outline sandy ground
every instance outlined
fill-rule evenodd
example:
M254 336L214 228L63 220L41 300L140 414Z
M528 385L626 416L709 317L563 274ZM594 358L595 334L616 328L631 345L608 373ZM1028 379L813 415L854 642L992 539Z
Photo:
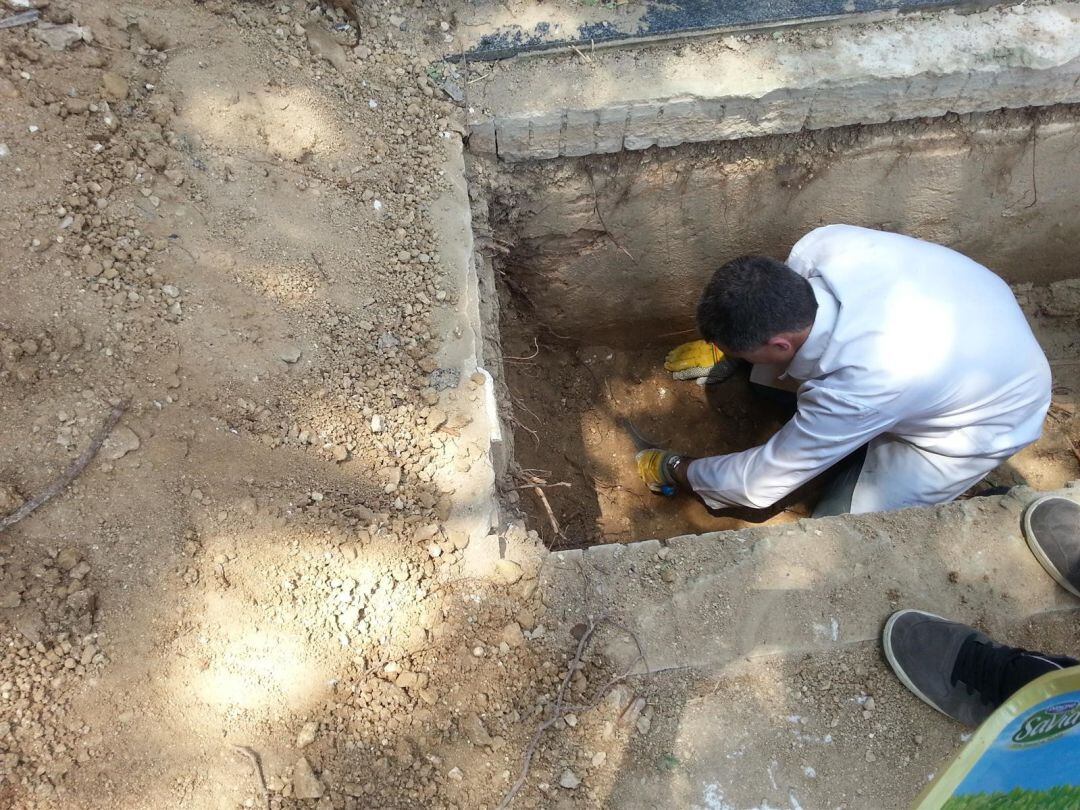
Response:
M825 478L810 483L769 510L723 510L711 513L695 500L654 496L642 485L631 462L636 448L621 423L628 418L652 443L693 457L736 452L765 442L789 416L783 407L753 395L744 371L717 385L704 387L674 380L662 367L667 345L634 349L576 345L556 339L506 299L504 305L503 329L507 380L514 418L517 470L512 493L547 546L556 549L610 542L625 542L739 528L751 525L789 523L811 514ZM1018 290L1032 325L1055 369L1054 405L1046 419L1043 436L965 494L968 498L993 486L1027 485L1040 489L1057 489L1080 476L1080 422L1075 418L1080 382L1080 364L1074 363L1078 339L1077 320L1068 284L1055 287L1024 287ZM532 477L548 482L543 491L560 530L556 535L543 503L527 483Z
M433 465L455 462L446 422L454 392L436 386L431 318L440 301L455 300L433 240L427 205L442 191L441 163L459 108L435 94L424 71L444 40L449 8L373 6L357 30L315 4L53 2L45 14L55 24L79 23L93 40L54 51L26 27L0 32L0 258L6 295L1 321L0 466L5 514L41 490L83 450L114 404L124 403L126 414L96 461L61 498L0 536L0 807L235 808L264 802L246 747L258 754L273 807L480 807L502 795L559 671L546 641L524 642L538 624L528 573L506 574L504 584L450 580L462 543L441 530L449 503L430 482Z
M506 794L565 677L567 701L583 708L544 738L515 807L615 807L619 763L634 744L650 752L648 724L619 722L637 698L633 689L589 707L609 673L591 656L568 668L580 628L546 626L534 570L508 566L492 582L455 577L463 543L443 531L448 496L431 484L431 468L461 462L453 445L454 390L440 384L432 319L440 302L456 300L433 240L428 206L441 190L442 148L460 125L461 111L432 88L425 70L455 31L450 4L369 5L356 22L314 3L52 1L46 20L88 28L82 41L46 45L28 26L0 32L0 262L5 294L0 320L0 512L7 515L46 486L84 450L112 407L125 407L120 425L81 477L55 501L0 536L0 808L493 808ZM512 523L501 540L528 548L526 529Z

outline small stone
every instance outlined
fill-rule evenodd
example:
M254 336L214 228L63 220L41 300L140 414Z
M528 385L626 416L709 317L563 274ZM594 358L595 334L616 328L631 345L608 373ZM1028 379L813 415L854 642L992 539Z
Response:
M86 99L72 98L66 98L64 101L64 105L69 114L81 114L86 113L89 109L89 103Z
M507 559L499 559L495 566L495 579L505 585L512 585L519 581L523 575L522 567L517 563Z
M137 25L141 34L148 45L155 50L163 52L168 50L173 44L172 38L163 30L158 28L152 24L145 20L140 20Z
M473 745L484 747L492 745L492 739L477 714L471 713L461 721L461 730Z
M439 525L435 523L426 524L418 529L414 534L414 541L420 543L434 538L439 532Z
M601 751L594 754L591 760L591 765L594 767L599 767L603 765L606 760L606 752Z
M313 721L309 721L302 727L297 736L296 747L302 749L314 742L318 729L318 724Z
M85 41L89 43L93 41L93 35L89 28L70 23L64 24L56 24L42 21L32 31L33 35L52 49L58 51L66 50L77 43Z
M383 429L382 417L378 415L374 415L371 420L370 424L370 428L373 433L381 433Z
M867 711L874 711L876 705L875 701L873 697L867 697L864 706Z
M455 766L451 770L447 772L447 777L453 781L461 782L463 778L463 773L459 767Z
M78 549L71 547L67 547L60 552L56 558L56 565L65 571L70 571L81 561L82 556Z
M349 456L348 449L342 445L337 445L333 447L332 452L333 457L336 462L343 462L347 460Z
M319 22L310 22L304 29L308 45L314 55L323 59L330 63L340 72L345 72L347 61L345 50Z
M104 72L101 79L102 93L106 98L117 101L126 99L128 95L128 83L124 78L113 72Z
M484 657L485 652L482 645L476 645L472 650L472 655L477 658L481 658Z
M294 767L292 783L294 797L300 799L318 799L322 797L324 790L323 786L305 757L299 757Z
M10 514L20 507L24 503L24 499L15 488L9 485L0 485L0 515L6 515Z
M287 364L294 364L298 362L302 355L302 351L300 347L296 346L289 346L282 350L279 355L279 358Z
M107 459L115 461L136 450L141 446L141 441L137 434L129 428L123 425L118 425L103 443L102 452Z
M877 758L873 752L867 749L865 756L866 762L871 763L875 762Z
M514 648L521 646L525 640L520 625L516 622L511 622L504 627L500 634L500 640L506 643L509 647Z
M581 781L571 769L566 768L560 777L559 782L560 787L570 790L574 790L581 785Z

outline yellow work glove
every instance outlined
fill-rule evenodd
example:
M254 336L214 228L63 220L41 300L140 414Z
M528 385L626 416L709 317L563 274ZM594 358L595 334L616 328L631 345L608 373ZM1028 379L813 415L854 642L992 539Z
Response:
M677 485L668 468L668 463L676 454L657 449L646 449L638 452L635 457L638 473L645 484L652 492L669 496L676 494L677 490Z
M696 340L678 346L667 354L665 362L665 369L671 372L675 380L695 380L708 377L713 367L725 360L725 355L716 345L704 340Z

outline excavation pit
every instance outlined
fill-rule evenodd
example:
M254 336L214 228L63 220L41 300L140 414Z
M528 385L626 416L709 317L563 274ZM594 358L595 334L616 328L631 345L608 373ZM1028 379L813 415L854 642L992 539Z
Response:
M753 523L788 522L809 513L804 491L767 511L731 510L712 515L694 500L653 495L643 486L634 467L635 445L622 423L627 419L647 438L663 447L699 456L734 452L764 441L788 418L784 408L754 395L744 374L710 387L675 381L663 368L666 343L631 349L576 344L550 336L529 335L529 322L520 320L512 326L504 321L506 377L512 400L518 491L531 523L554 549L737 528ZM551 517L535 489L528 485L530 478L540 479Z
M733 452L762 443L788 416L782 407L754 395L744 374L712 387L674 381L663 368L664 354L678 343L695 338L693 312L702 287L716 267L739 254L762 253L783 259L800 236L820 225L841 222L897 231L951 246L997 271L1021 293L1075 276L1075 245L1080 234L1080 175L1062 170L1080 150L1080 112L1074 104L915 120L571 158L497 165L490 217L502 253L496 258L504 377L503 413L513 433L514 458L507 479L531 524L553 548L666 537L798 519L811 513L821 481L811 483L768 511L734 510L711 514L696 500L652 496L636 477L633 442L619 422L629 418L646 437L666 448L696 456ZM1038 482L1009 466L1002 483Z

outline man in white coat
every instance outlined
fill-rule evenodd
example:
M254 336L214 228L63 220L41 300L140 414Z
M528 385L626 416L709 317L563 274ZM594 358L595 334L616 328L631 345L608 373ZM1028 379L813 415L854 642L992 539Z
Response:
M751 380L775 378L775 385L796 387L797 412L766 444L731 454L697 459L655 449L640 452L636 463L644 481L655 491L694 493L709 507L768 507L814 477L847 459L829 486L815 515L879 511L949 502L1039 436L1050 401L1050 367L1008 286L988 269L950 249L902 235L845 225L832 225L814 230L795 244L786 264L763 256L742 257L716 270L697 308L701 340L681 346L669 355L667 367L681 379L706 376L716 363L738 358L755 364Z

